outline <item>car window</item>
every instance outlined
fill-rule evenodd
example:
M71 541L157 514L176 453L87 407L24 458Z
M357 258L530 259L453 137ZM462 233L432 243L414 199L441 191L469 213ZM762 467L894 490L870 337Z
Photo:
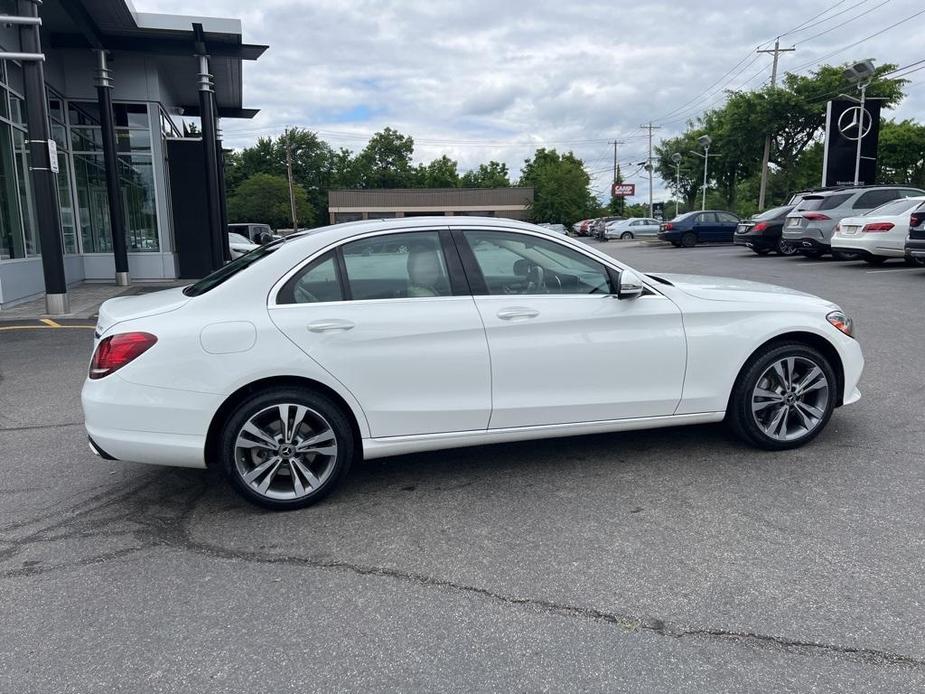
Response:
M232 232L228 234L230 243L243 244L250 244L251 242L244 236L238 233Z
M853 209L868 209L875 208L889 201L894 200L900 196L898 190L893 188L887 188L885 189L876 189L865 192L859 196L852 206Z
M334 251L330 251L314 261L301 270L287 282L277 295L277 304L295 304L340 301L344 300Z
M925 192L920 190L912 189L900 189L900 197L917 197L922 196Z
M576 251L560 244L524 234L508 232L472 230L464 232L465 239L485 280L489 294L611 294L609 275L604 266Z
M720 222L729 223L737 223L739 220L733 215L729 213L721 212L717 212L716 216Z
M821 195L809 195L804 197L798 204L797 211L829 210L836 208L844 204L852 197L853 193L842 193L825 196Z
M452 295L447 268L438 232L409 232L381 235L348 243L343 246L343 256L346 269L346 279L352 300L435 297Z
M901 198L887 203L867 212L862 216L895 216L910 212L920 204L916 201L911 201L905 198Z
M255 249L226 264L222 267L195 283L184 288L183 293L187 296L194 297L205 293L226 281L231 277L263 259L281 247L285 240L279 240Z
M786 215L793 209L790 205L773 208L752 217L752 220L757 221L764 221L776 219Z
M695 221L696 223L707 224L717 223L717 218L715 213L711 212L704 212L699 215Z

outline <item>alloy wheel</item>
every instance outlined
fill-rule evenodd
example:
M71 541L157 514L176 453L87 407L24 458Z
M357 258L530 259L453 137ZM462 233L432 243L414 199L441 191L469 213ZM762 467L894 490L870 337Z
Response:
M788 356L774 362L764 371L753 389L751 401L752 414L757 425L767 436L778 441L791 441L801 438L814 431L824 419L829 399L829 383L825 373L819 365L806 357Z
M236 470L242 481L257 493L269 499L290 501L300 499L314 493L324 485L334 470L338 451L334 430L328 421L317 411L300 404L284 403L262 409L247 420L238 433L234 448Z

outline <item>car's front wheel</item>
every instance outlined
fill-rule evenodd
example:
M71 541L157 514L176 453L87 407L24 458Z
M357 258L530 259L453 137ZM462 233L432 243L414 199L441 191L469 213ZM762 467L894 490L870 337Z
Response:
M221 439L222 461L225 472L236 490L253 503L276 510L291 510L311 505L327 495L345 477L354 456L354 441L350 424L342 409L322 395L298 388L278 388L258 393L239 405L227 421Z
M632 240L634 237L632 232L627 231L622 233L620 238L623 240Z
M835 404L837 383L833 367L819 351L807 345L798 343L784 343L751 358L743 368L733 389L727 414L727 420L738 437L755 446L770 450L782 450L798 447L810 441L822 431L831 416Z

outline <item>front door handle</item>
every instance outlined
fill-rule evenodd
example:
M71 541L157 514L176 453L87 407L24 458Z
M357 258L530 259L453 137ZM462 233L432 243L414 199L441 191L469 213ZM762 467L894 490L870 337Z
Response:
M310 323L307 327L310 332L321 333L339 331L348 331L355 327L355 323L345 320L331 319L329 320L323 320Z
M535 318L539 315L539 311L525 307L510 307L498 311L497 316L503 320L523 320Z

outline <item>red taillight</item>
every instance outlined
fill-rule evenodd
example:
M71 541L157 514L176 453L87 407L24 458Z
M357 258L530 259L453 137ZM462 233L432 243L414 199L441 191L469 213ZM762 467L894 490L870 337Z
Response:
M894 228L894 223L885 222L883 223L871 223L866 225L862 228L862 232L885 232L889 231Z
M804 218L811 221L827 221L831 219L830 217L824 214L816 212L806 212L802 214Z
M765 222L758 222L752 229L752 231L759 232L765 231L768 227L768 224Z
M93 380L103 378L129 363L149 349L157 342L157 338L151 334L143 332L132 332L110 336L103 339L96 348L90 365L89 378Z
M673 229L673 224L669 222L670 223L667 223L663 224L662 229L664 231L668 231Z
M911 214L910 219L910 227L917 227L922 225L925 221L925 211L918 211Z

